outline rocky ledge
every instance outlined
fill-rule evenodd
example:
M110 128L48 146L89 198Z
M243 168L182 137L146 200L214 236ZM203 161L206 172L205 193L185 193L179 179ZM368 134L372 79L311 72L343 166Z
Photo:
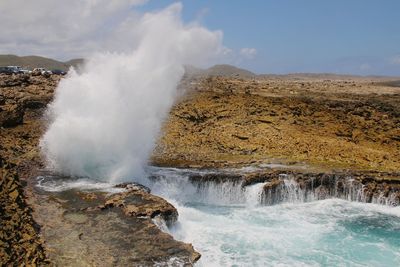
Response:
M0 74L0 127L14 127L23 123L25 113L27 109L42 109L50 102L53 97L54 90L59 81L60 77L56 76L47 77L26 75L4 75Z
M168 225L173 225L177 221L178 213L174 206L169 203L165 200L157 196L150 194L150 189L140 185L132 184L122 184L116 186L119 188L125 188L126 191L118 194L112 195L106 199L104 205L96 207L102 210L114 208L120 208L126 216L143 217L154 219L157 215Z
M31 266L42 265L47 263L44 249L42 245L42 240L38 234L39 227L33 219L31 209L26 203L21 183L13 165L6 162L0 158L0 212L1 216L0 221L0 262L2 266L16 266L17 262L19 266Z
M46 241L47 255L52 263L61 266L156 266L190 266L200 258L200 254L195 251L192 245L174 240L172 236L162 230L167 230L167 226L175 223L178 217L178 212L172 205L162 198L152 195L147 188L133 184L121 184L114 189L122 192L110 194L105 192L72 190L50 193L36 189L36 197L31 204L35 211L34 215L37 221L42 226L41 233Z
M398 87L365 79L334 80L284 77L262 77L258 80L217 77L183 82L181 87L188 90L176 104L172 110L152 159L155 165L205 168L232 167L269 164L275 162L288 164L303 162L318 168L320 172L300 172L292 170L266 171L249 174L192 175L190 181L203 186L209 183L232 182L244 187L257 183L264 183L262 201L266 204L272 204L292 198L302 200L340 197L360 201L399 205L399 189L400 147L400 92ZM52 194L35 189L35 179L43 165L38 148L38 142L45 129L43 114L53 95L60 78L54 75L50 77L17 75L0 76L0 158L1 164L0 199L1 203L0 254L2 264L47 265L45 252L51 264L76 266L147 265L190 265L200 257L191 245L176 241L160 229L176 220L177 212L171 204L160 198L152 195L146 189L124 184L121 193L110 195L105 193L70 190Z
M191 245L174 240L171 235L159 229L164 224L171 224L177 220L177 211L170 203L139 188L131 185L120 185L125 191L112 195L91 192L69 191L62 193L48 193L35 189L36 177L44 166L39 151L38 144L46 126L44 118L45 108L52 99L55 88L61 78L54 75L50 77L18 75L0 75L0 165L1 169L0 192L0 265L16 265L39 266L48 265L72 266L157 265L162 266L168 264L173 266L192 265L200 256Z
M22 75L0 75L0 174L0 212L1 216L0 223L0 265L9 266L19 265L24 266L42 266L48 264L43 244L43 240L40 236L40 226L34 220L31 207L26 203L26 193L23 188L30 176L41 163L38 151L37 145L43 129L42 120L43 110L52 98L54 89L59 79L58 77L47 78Z
M397 172L400 168L400 87L391 87L366 79L333 80L300 78L292 79L283 77L257 80L215 77L190 83L190 93L175 105L171 112L153 157L154 164L165 166L200 167L234 167L268 163L274 160L287 163L294 162L303 162L329 169L376 170L386 172Z
M260 199L260 203L266 205L271 205L283 202L303 202L333 198L338 198L367 203L374 203L393 206L400 206L400 173L370 172L343 171L329 172L314 172L295 170L285 170L267 169L254 172L243 173L233 172L212 172L200 174L189 174L189 181L194 184L201 190L205 185L209 184L213 185L225 183L229 183L234 186L240 186L245 190L246 186L262 183L263 187Z

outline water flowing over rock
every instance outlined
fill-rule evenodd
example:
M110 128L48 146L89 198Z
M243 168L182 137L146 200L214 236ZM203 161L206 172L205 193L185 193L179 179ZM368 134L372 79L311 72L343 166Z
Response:
M162 176L153 176L154 181L162 181L164 187L168 188L172 184L177 183L180 188L184 188L183 191L190 192L188 197L194 200L199 199L203 201L214 203L225 203L229 204L240 203L248 203L252 199L257 202L252 204L272 205L282 203L295 203L308 202L332 198L339 198L345 200L394 206L400 205L400 175L397 173L341 173L308 173L292 171L272 171L267 171L252 173L233 173L228 171L220 172L213 171L196 173L182 173L182 177L176 179L185 180L179 182L175 179L174 181L167 181ZM253 188L258 188L256 193Z
M152 171L153 192L167 199L172 199L180 214L180 227L170 229L176 238L185 242L192 242L203 256L199 262L199 266L228 266L232 265L251 266L285 265L289 266L306 265L323 265L329 261L340 265L378 262L388 266L398 262L398 232L400 209L392 206L399 205L399 175L395 173L363 173L349 172L327 173L272 170L259 170L254 173L254 167L245 169L205 169L197 170L189 169L159 168ZM370 248L366 254L363 248L367 239ZM336 247L333 243L339 242L340 246ZM364 202L381 204L364 204ZM386 238L390 232L391 238ZM354 254L360 255L355 259Z
M368 203L373 203L394 206L400 205L400 184L396 183L390 185L384 182L378 182L372 178L368 178L343 174L330 174L307 175L281 174L270 182L268 182L264 185L262 199L262 204L270 205L285 202L289 202L293 203L300 202L307 202L332 198L338 198L353 201Z

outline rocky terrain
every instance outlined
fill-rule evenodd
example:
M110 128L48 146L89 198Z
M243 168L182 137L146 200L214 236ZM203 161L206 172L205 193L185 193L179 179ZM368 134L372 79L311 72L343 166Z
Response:
M41 228L34 221L31 208L27 205L23 186L34 170L42 165L38 151L38 142L43 130L43 123L42 118L43 110L52 98L55 86L58 82L58 77L47 78L24 76L0 76L0 165L1 169L0 192L1 209L0 246L0 257L2 265L42 265L47 263L45 254L39 234Z
M0 76L0 135L1 139L0 152L1 179L0 184L1 217L0 240L0 265L19 265L40 266L50 264L65 266L86 266L135 265L152 265L157 263L161 265L166 262L177 265L186 264L190 265L201 257L190 244L175 241L172 236L161 231L155 224L172 223L177 220L177 210L164 199L151 195L146 189L128 184L121 185L117 188L124 188L123 192L111 196L99 193L86 193L74 190L67 191L62 194L48 194L35 188L35 177L43 173L43 163L38 146L40 138L44 132L46 124L44 111L47 105L52 99L60 77L53 75L49 77L24 75ZM110 250L109 244L114 244Z
M181 167L212 168L251 166L255 168L262 166L286 166L283 170L271 169L240 175L208 175L191 177L192 182L197 183L233 180L247 185L258 182L268 182L264 187L265 203L279 202L279 192L284 184L283 176L292 178L304 198L312 195L320 199L329 196L348 196L346 184L350 177L356 186L361 186L365 202L389 200L391 205L399 205L400 163L400 89L394 80L346 77L296 76L263 76L242 78L230 72L226 77L205 77L200 75L182 82L180 98L170 113L151 160L154 165ZM173 223L178 217L177 211L170 203L149 193L146 188L131 184L120 185L114 189L122 191L113 195L97 192L83 192L72 189L59 193L49 194L34 187L38 175L46 176L38 145L46 124L44 113L46 105L50 102L60 77L21 76L0 76L0 165L1 169L0 192L1 207L0 252L1 265L79 265L98 266L171 263L192 265L200 256L191 245L176 241L168 234L162 231L163 223Z
M400 88L382 85L370 80L356 79L350 80L290 79L274 78L258 80L215 77L190 83L191 92L173 108L153 160L158 165L202 166L217 167L268 163L275 162L303 162L325 169L341 169L374 170L393 172L400 170Z
M36 220L42 227L41 234L45 242L46 254L50 262L57 266L151 266L155 265L164 266L168 263L172 266L190 266L201 257L193 248L192 245L177 241L169 234L162 231L177 221L179 212L172 205L162 198L150 194L147 188L132 184L122 184L117 186L120 190L111 195L105 192L87 192L74 189L56 193L49 193L38 189L35 191L36 197L30 197L32 206L35 210L34 215Z

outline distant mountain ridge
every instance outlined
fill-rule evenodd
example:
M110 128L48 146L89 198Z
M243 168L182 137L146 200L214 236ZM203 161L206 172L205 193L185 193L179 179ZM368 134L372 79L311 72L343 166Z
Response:
M77 66L83 63L83 59L74 59L64 62L63 62L48 58L39 56L27 56L5 55L0 55L0 66L15 66L13 65L19 66L30 69L41 67L51 70L54 69L58 69L66 71L72 66L76 67Z
M212 76L233 77L240 78L274 79L289 79L293 80L310 79L342 80L351 79L373 79L380 80L395 79L399 79L399 77L379 76L374 75L365 76L346 74L324 73L300 73L278 74L256 74L250 71L230 65L224 64L213 66L207 69L201 69L191 66L185 66L186 76L193 76L201 77Z
M202 69L189 65L185 66L185 74L190 77L193 76L201 77L214 76L230 77L245 78L249 78L256 77L257 75L247 70L236 67L231 65L225 64L218 64L220 65L215 65L207 69Z
M227 64L219 64L206 69L197 68L189 65L185 66L185 76L190 77L200 77L217 76L238 78L242 78L249 79L247 78L269 79L273 78L296 79L329 79L334 80L354 78L359 79L375 79L379 80L384 79L399 79L399 77L377 76L364 76L340 74L328 73L301 73L279 74L256 74L250 71ZM74 59L64 62L59 61L49 58L38 56L27 56L5 55L0 55L0 66L5 66L16 65L31 69L38 67L41 67L52 70L53 69L68 70L71 66L76 67L83 64L84 60L83 58Z
M222 65L216 65L209 68L205 70L205 74L209 76L221 76L236 77L234 76L241 77L253 77L257 76L256 74L250 71L240 68L230 65L224 64L220 64Z

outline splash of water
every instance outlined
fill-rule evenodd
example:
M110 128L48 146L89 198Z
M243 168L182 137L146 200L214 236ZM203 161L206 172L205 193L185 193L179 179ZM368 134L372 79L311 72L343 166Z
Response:
M55 99L49 107L50 126L41 141L40 146L50 168L59 173L74 176L83 176L113 182L124 180L134 180L145 184L143 169L152 151L162 123L173 103L177 86L184 73L184 64L204 64L206 60L221 51L222 32L212 32L195 24L186 25L180 20L181 4L175 4L157 13L144 14L138 21L125 27L132 26L132 34L137 40L131 52L100 52L88 59L81 72L71 70L67 78L61 81L56 91ZM131 40L133 36L127 36L125 40Z
M287 176L282 176L282 183L278 186L274 195L265 195L264 187L268 182L243 187L241 182L198 182L189 178L197 171L181 169L150 168L152 187L152 193L164 197L179 210L179 222L169 229L161 218L155 218L154 223L163 230L173 235L176 239L193 244L202 255L196 266L398 266L400 261L400 235L398 230L400 226L400 208L388 206L347 201L362 201L366 199L357 197L361 188L359 184L351 182L339 191L336 182L328 184L332 186L323 196L319 193L314 182L310 188L304 189L294 180ZM41 188L56 188L50 179L47 183L44 179ZM60 185L56 190L69 190L65 183ZM212 173L205 170L200 170L199 175ZM270 203L264 199L269 196L273 198ZM171 262L159 264L161 265L173 264L173 258ZM347 200L338 199L334 197L340 197Z
M282 184L277 187L276 194L270 196L275 198L269 202L263 199L269 195L264 195L263 183L242 187L240 183L225 182L227 183L207 182L202 184L192 183L183 170L164 170L160 169L158 173L160 177L153 188L153 193L160 195L172 202L179 212L179 223L168 230L176 239L193 244L203 256L196 266L398 266L400 261L399 245L400 208L388 206L346 201L350 200L364 202L365 198L359 197L361 187L357 184L349 182L339 195L336 183L331 183L333 187L322 200L317 201L321 195L316 188L302 189L296 181L286 176L282 176Z

